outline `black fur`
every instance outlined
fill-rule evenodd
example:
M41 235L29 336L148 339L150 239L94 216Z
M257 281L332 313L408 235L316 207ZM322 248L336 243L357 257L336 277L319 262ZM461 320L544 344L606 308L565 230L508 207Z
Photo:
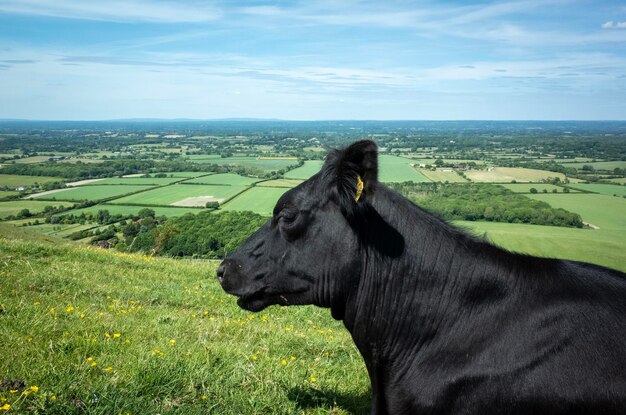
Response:
M330 308L334 317L343 320L365 360L372 383L372 414L626 414L626 275L616 270L570 261L539 258L511 253L466 234L431 215L377 181L376 145L370 141L361 141L344 150L331 152L321 172L283 195L276 205L272 219L223 262L217 273L224 290L239 297L239 306L256 312L272 304L312 304ZM357 174L364 179L364 192L358 202L354 200Z

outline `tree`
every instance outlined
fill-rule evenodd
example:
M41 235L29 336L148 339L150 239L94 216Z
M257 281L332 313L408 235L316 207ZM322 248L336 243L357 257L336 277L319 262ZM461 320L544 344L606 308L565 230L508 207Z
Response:
M145 218L150 217L154 218L156 214L154 210L149 208L142 208L142 209L138 211L137 215L141 218Z
M209 201L208 203L207 201L205 207L208 209L218 209L219 207L219 202L213 201Z
M530 193L534 194L538 193L537 189L533 187L529 189Z

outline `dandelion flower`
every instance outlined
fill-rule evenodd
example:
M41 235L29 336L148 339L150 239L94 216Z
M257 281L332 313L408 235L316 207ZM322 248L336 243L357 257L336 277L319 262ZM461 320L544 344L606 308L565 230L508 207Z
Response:
M11 405L9 404L4 404L0 409L4 411L8 411L10 409Z
M88 357L86 360L89 362L93 361L93 358L92 357Z
M51 395L50 398L51 401L56 401L57 398L56 395Z
M31 391L36 393L37 392L39 391L39 387L34 385L30 387Z
M281 365L283 365L283 366L287 364L287 363L286 359L282 359L281 361Z
M316 378L312 376L310 378L310 382L312 383L316 383Z
M91 366L93 367L97 366L97 364L94 360L92 363L91 361Z
M105 368L104 370L108 372L110 372L114 369L113 368L109 366L110 367Z
M296 359L296 357L294 356L290 356L290 360L293 361L297 360Z
M70 305L70 306L67 307L65 311L68 312L68 313L73 311L74 309L74 307Z
M206 400L207 399L206 395L202 395L201 398L202 400Z
M120 333L113 333L113 338L118 338L122 335Z
M9 392L10 394L14 394L18 392L18 390L14 389L13 389L9 390Z

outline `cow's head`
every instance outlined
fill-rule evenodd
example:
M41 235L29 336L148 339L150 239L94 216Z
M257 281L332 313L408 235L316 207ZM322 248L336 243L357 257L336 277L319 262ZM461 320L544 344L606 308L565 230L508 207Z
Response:
M285 193L276 204L272 218L237 250L227 257L218 269L217 276L224 290L238 297L238 303L242 308L253 311L259 311L270 305L314 304L329 307L342 300L341 296L354 285L362 266L361 256L364 240L363 229L369 226L376 226L378 216L369 202L377 188L377 147L373 141L359 141L340 151L335 150L329 154L321 171L313 177Z

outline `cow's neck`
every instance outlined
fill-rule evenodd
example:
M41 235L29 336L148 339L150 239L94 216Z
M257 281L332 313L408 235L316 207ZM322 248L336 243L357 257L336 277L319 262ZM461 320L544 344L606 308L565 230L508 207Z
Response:
M382 185L370 202L376 211L389 227L398 232L391 239L401 236L403 243L402 252L383 252L375 246L365 244L362 250L362 268L358 287L347 293L344 323L351 332L358 347L370 362L380 362L380 366L393 364L393 359L402 359L407 352L417 352L449 329L473 295L480 301L498 300L509 292L508 287L513 284L519 263L518 257L475 238L466 235L420 209L406 199ZM374 235L377 240L387 241L389 234ZM382 232L379 226L375 231ZM391 240L392 245L399 242Z

